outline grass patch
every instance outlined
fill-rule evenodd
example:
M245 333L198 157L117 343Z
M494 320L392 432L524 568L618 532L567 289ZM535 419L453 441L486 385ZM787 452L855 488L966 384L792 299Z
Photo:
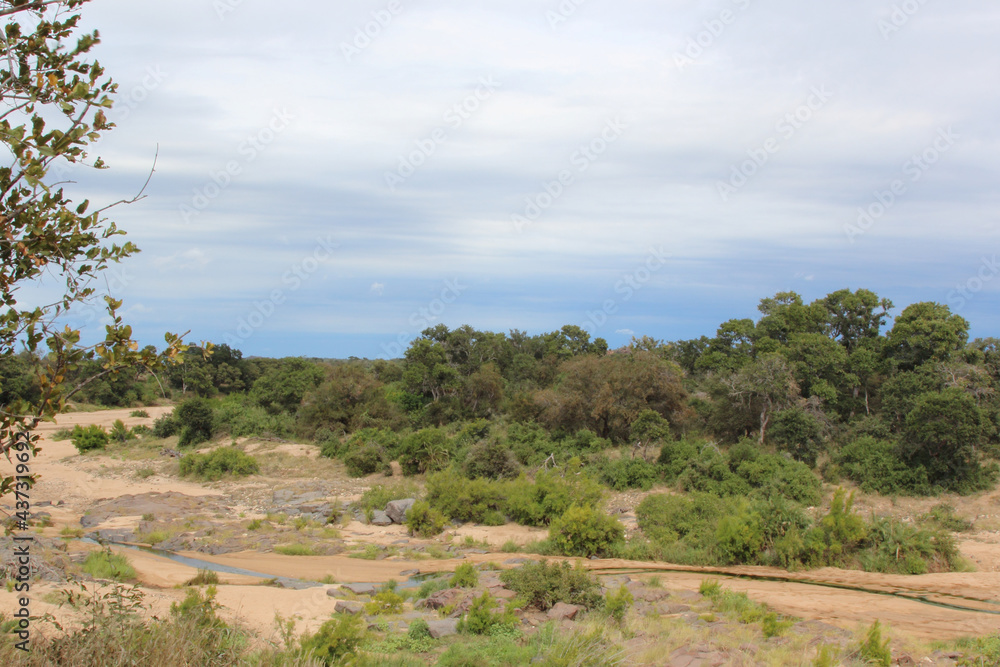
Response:
M275 552L283 555L296 556L308 556L317 555L315 550L311 546L299 543L297 544L275 546Z
M199 569L195 577L185 582L185 586L217 585L219 582L219 578L216 572L205 569Z
M109 548L103 551L91 552L84 561L82 567L84 572L97 579L104 579L124 582L134 580L136 576L136 572L125 556L113 553Z

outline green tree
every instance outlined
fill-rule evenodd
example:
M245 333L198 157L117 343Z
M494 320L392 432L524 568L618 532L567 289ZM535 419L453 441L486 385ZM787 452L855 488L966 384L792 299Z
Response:
M791 403L797 393L797 389L788 363L780 354L770 354L747 365L727 379L725 383L732 401L748 413L757 415L759 427L758 441L763 444L767 428L774 414Z
M968 484L978 482L981 471L976 448L981 442L983 431L983 416L974 399L958 388L947 388L940 392L933 392L922 395L906 418L901 448L902 455L911 467L922 466L927 470L929 482L950 490L965 490Z
M122 232L102 215L114 205L137 201L141 195L93 209L89 201L73 202L59 185L66 177L54 170L73 164L106 167L100 157L92 158L87 151L113 124L106 118L116 87L100 65L87 56L98 40L97 33L78 33L80 15L74 12L88 0L60 0L32 3L22 0L0 0L0 14L3 18L4 57L0 60L0 138L7 163L0 167L0 301L5 309L0 315L0 358L9 358L24 349L38 379L39 394L0 405L0 453L10 456L15 446L25 456L37 451L34 429L41 420L50 419L64 409L67 400L95 380L139 365L151 369L166 366L183 348L180 338L168 333L163 353L146 348L140 351L130 328L118 314L122 302L107 296L104 300L110 319L102 340L90 346L81 345L81 332L59 324L58 318L75 305L93 302L98 296L94 282L108 266L139 251L132 243L115 243ZM42 279L61 284L61 295L48 305L32 306L19 302L19 289L38 284ZM69 375L87 358L100 359L102 368L90 377L70 381ZM0 497L14 489L13 476L0 475Z
M948 306L931 302L921 302L909 305L895 320L893 327L887 334L886 352L903 370L910 370L928 361L946 361L956 352L964 347L968 339L969 323L962 317L952 314Z
M894 306L890 299L880 299L875 293L865 289L859 289L852 293L849 289L842 289L829 294L820 302L827 312L827 321L830 335L851 352L862 341L875 339L879 337L881 327L885 324L888 313Z

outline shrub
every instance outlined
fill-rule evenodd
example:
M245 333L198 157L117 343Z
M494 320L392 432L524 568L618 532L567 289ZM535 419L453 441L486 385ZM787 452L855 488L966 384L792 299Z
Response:
M636 488L644 490L649 490L658 478L660 473L657 466L640 458L631 459L606 460L599 465L599 478L602 483L617 491L623 491Z
M389 455L384 447L374 442L369 442L357 448L350 450L343 458L348 474L353 477L361 477L380 472L389 475L391 471Z
M800 461L811 467L815 466L817 456L821 448L823 425L815 416L800 408L796 407L780 411L775 414L772 422L767 431L768 440L777 445L780 450L790 453L796 461Z
M184 583L188 586L215 585L219 583L219 578L216 572L205 569L198 569L196 576Z
M213 434L213 416L211 406L206 399L197 397L187 399L178 405L173 413L180 434L178 446L186 446L193 445L210 440Z
M485 523L486 515L502 515L505 502L504 486L486 479L471 480L463 477L450 470L428 476L427 483L426 498L431 506L439 510L452 521Z
M384 587L372 597L371 601L364 605L365 613L370 615L391 614L396 614L401 612L404 599L390 587Z
M83 571L96 579L105 579L117 581L128 581L136 579L136 572L124 555L116 554L109 549L92 552L87 556L82 565Z
M604 610L617 624L621 625L628 610L634 602L634 597L626 586L622 584L617 591L613 592L609 591L605 596L604 605Z
M829 513L821 518L817 524L805 534L806 556L811 564L820 565L835 565L843 562L844 555L854 549L865 538L867 530L864 520L852 511L853 503L853 492L849 495L842 489L838 489L833 496Z
M124 443L131 439L136 439L137 437L124 423L122 420L119 419L114 421L108 435L109 438L115 442Z
M514 591L525 600L525 604L545 612L558 602L580 605L588 610L601 606L600 583L579 565L572 567L567 562L550 564L544 561L533 561L516 568L504 571L499 575L506 587Z
M304 656L321 661L324 665L331 665L340 664L345 658L356 653L365 637L365 629L362 617L348 614L338 614L335 618L325 622L314 635L305 635L301 641L301 649Z
M598 483L584 475L568 479L559 476L557 472L544 470L537 473L533 483L523 476L507 483L503 488L506 495L507 514L516 522L522 525L537 526L546 526L562 515L573 505L594 506L599 504L603 496L603 491Z
M463 464L463 469L466 476L472 479L480 478L497 479L505 479L517 477L520 471L520 466L513 451L494 437L477 443L471 447Z
M218 591L214 585L208 585L203 596L199 590L193 589L188 590L184 600L179 603L172 603L170 609L171 615L181 620L189 622L202 629L223 628L227 625L218 617L216 613L220 605L214 601Z
M407 634L410 639L416 640L430 638L431 636L428 623L423 618L416 618L410 623Z
M488 591L484 591L482 595L473 599L469 612L459 623L458 628L459 632L478 635L493 634L499 629L515 629L520 622L511 608L499 614L493 611L499 604Z
M233 447L223 447L206 454L200 454L194 453L186 455L180 459L180 472L182 476L192 475L215 481L227 473L236 476L243 476L255 474L259 474L260 470L256 459Z
M478 572L472 563L463 563L458 566L454 574L449 581L449 585L454 588L475 588L478 584Z
M926 495L932 491L925 471L922 467L910 468L901 460L895 444L888 440L878 439L868 436L863 436L844 446L837 457L841 469L848 478L855 482L866 492L876 492L888 495L901 493L906 494Z
M592 507L573 505L561 517L551 523L548 537L561 553L568 556L582 556L586 557L606 554L617 543L624 541L624 528L616 518Z
M249 436L284 436L292 432L294 424L292 417L285 413L272 414L245 393L227 395L212 412L212 431L206 434L206 439L211 438L211 432L219 432L228 434L233 438Z
M374 485L365 491L360 499L353 504L365 514L376 509L381 510L391 501L416 497L419 491L418 487L410 481L404 481L390 484L380 484Z
M154 421L153 428L153 435L158 438L166 438L175 435L178 430L178 426L177 422L171 414L163 414Z
M882 640L880 621L876 620L868 630L865 639L860 646L858 650L858 654L861 660L866 664L880 665L886 667L890 667L891 663L891 652L889 648L889 639Z
M138 409L130 411L130 417L137 418L149 418L150 416L146 410L142 409Z
M71 437L71 441L74 446L81 454L91 450L102 449L108 444L109 437L106 431L98 425L92 425L85 427L78 425L72 430Z
M720 561L725 564L751 564L758 560L764 544L764 535L760 517L752 512L746 511L736 516L723 516L718 522L715 533L715 548Z
M432 507L425 501L417 501L409 509L406 516L406 523L409 534L421 537L431 537L441 533L447 523L447 518L438 510Z
M400 445L399 461L403 471L404 475L414 475L439 470L445 467L450 460L453 453L453 444L443 430L435 428L428 428L416 432L404 438Z

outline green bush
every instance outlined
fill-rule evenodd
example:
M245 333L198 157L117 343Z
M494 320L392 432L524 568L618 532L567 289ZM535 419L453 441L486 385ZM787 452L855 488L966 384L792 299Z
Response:
M450 519L455 521L485 523L487 516L498 515L503 517L505 502L505 485L486 479L468 479L451 470L429 475L427 479L426 499L431 506L439 510Z
M829 512L812 528L804 535L806 551L805 557L811 565L834 565L843 564L846 556L858 546L867 534L867 528L863 519L852 511L853 505L853 492L849 495L842 489L838 489L834 494Z
M102 449L108 444L109 437L106 431L98 425L92 425L85 427L78 425L72 430L71 437L71 441L74 446L81 454L91 450Z
M449 585L454 588L475 588L478 584L478 572L472 563L463 563L458 566L454 574L449 581Z
M177 422L171 414L163 414L154 421L153 428L153 435L158 438L166 438L175 435L178 430L178 426Z
M891 651L889 648L889 639L882 640L880 621L876 620L868 630L865 639L860 646L858 650L858 655L863 663L871 665L879 665L885 667L890 667L892 662Z
M124 443L131 439L136 439L137 435L130 430L124 423L122 420L119 419L114 421L108 435L109 439L119 443Z
M116 554L109 549L95 551L88 554L82 565L83 571L96 579L104 579L118 581L130 581L136 579L136 572L124 555Z
M338 614L335 618L325 622L314 635L305 635L301 640L301 651L305 657L318 660L327 665L341 664L347 657L355 654L365 638L365 625L361 616L346 614Z
M431 636L428 623L423 618L416 618L409 625L407 634L410 639L418 640L430 638Z
M200 454L194 453L186 455L180 459L180 474L184 476L193 475L209 480L216 480L227 474L231 474L235 476L243 476L255 474L259 474L260 470L256 459L233 447L223 447L206 454Z
M625 585L621 585L618 590L613 592L609 591L605 596L604 605L604 610L618 625L622 624L629 608L630 608L634 601L634 597Z
M481 478L486 478L494 480L516 478L520 471L520 466L513 450L496 438L492 438L475 443L470 449L463 464L463 469L466 476L472 479Z
M175 409L173 414L180 435L178 444L183 447L197 444L210 440L213 434L213 415L211 406L208 400L198 397L183 400Z
M293 432L294 422L292 417L285 413L272 414L245 393L229 394L223 398L212 412L212 432L226 433L233 438L252 436L266 436L283 437ZM212 437L210 431L205 439Z
M417 501L409 509L406 516L406 523L409 534L424 538L433 536L441 533L447 524L447 518L439 510L432 508L427 501Z
M737 516L724 516L720 518L715 531L715 547L719 560L724 564L751 564L759 561L764 545L764 535L760 517L755 513L746 511Z
M649 490L660 476L660 471L657 466L642 459L627 458L614 460L605 460L598 464L599 474L599 480L606 485L617 491L624 491L630 489L636 489Z
M589 506L574 506L569 507L563 515L551 523L549 531L549 539L563 555L587 557L605 555L618 543L624 541L624 527L616 518Z
M599 505L603 497L603 490L597 482L584 475L567 478L561 477L556 470L544 470L537 473L533 482L522 476L505 484L502 488L506 496L506 506L507 514L514 521L522 525L535 526L547 526L555 519L563 515L572 505L589 506Z
M515 629L520 624L512 609L499 613L493 611L500 605L487 590L473 600L469 612L458 624L458 632L478 635L495 634L499 631Z
M500 577L505 586L518 594L528 605L544 612L559 602L579 605L588 609L599 608L603 600L600 594L600 583L579 565L571 567L567 562L550 564L544 561L533 561L516 568L503 571Z
M932 490L925 471L922 467L909 468L901 459L896 444L888 440L874 438L870 436L863 436L845 445L838 454L837 460L843 473L867 492L875 492L887 495L897 494L920 495L930 494Z
M437 428L428 428L416 432L404 438L400 444L399 451L399 462L402 468L403 474L408 476L440 470L447 466L453 453L453 444L445 432Z
M823 425L815 416L798 407L794 407L775 413L773 420L767 431L768 440L776 445L782 451L788 452L795 460L800 461L811 467L815 466L816 460L822 446Z
M386 615L397 614L402 611L403 597L388 587L384 587L373 596L371 600L364 605L365 613L369 615Z
M342 457L348 473L351 477L362 477L379 472L390 475L392 471L388 453L384 447L375 442L369 442L349 451Z
M353 505L366 514L374 510L382 510L391 501L412 498L416 497L419 492L417 485L410 481L402 481L394 483L373 485L364 492L359 500Z

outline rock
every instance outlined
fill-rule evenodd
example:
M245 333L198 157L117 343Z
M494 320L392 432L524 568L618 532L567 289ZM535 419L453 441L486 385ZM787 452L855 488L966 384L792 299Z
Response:
M351 583L347 584L344 584L340 587L358 595L373 595L377 589L375 585L363 583Z
M406 513L415 502L413 498L390 501L386 506L384 512L391 520L393 523L400 524L405 523Z
M371 525L380 526L385 526L392 525L392 521L386 513L378 510L373 510L372 517L370 523Z
M514 591L501 587L493 587L489 589L490 593L494 598L502 600L507 600L515 598L517 595Z
M443 590L434 593L424 600L418 603L419 606L430 609L440 609L447 606L456 605L465 597L465 591L459 588L452 588Z
M677 604L663 603L657 606L657 612L662 615L673 615L688 612L691 610L691 606L684 604Z
M670 596L667 590L659 589L643 588L632 591L633 595L636 600L640 600L648 602L658 602Z
M559 602L550 609L547 614L547 618L551 620L574 620L577 615L582 608L581 606Z
M895 664L901 667L911 667L917 663L911 656L903 654L905 655L901 655L895 659Z
M433 620L427 621L428 630L432 638L437 639L447 636L457 634L458 619L443 619L441 620Z
M409 569L408 570L404 570L399 573L400 577L410 577L415 576L420 574L420 569Z
M523 564L527 562L532 559L524 558L511 558L504 561L503 564L508 565L518 565Z

